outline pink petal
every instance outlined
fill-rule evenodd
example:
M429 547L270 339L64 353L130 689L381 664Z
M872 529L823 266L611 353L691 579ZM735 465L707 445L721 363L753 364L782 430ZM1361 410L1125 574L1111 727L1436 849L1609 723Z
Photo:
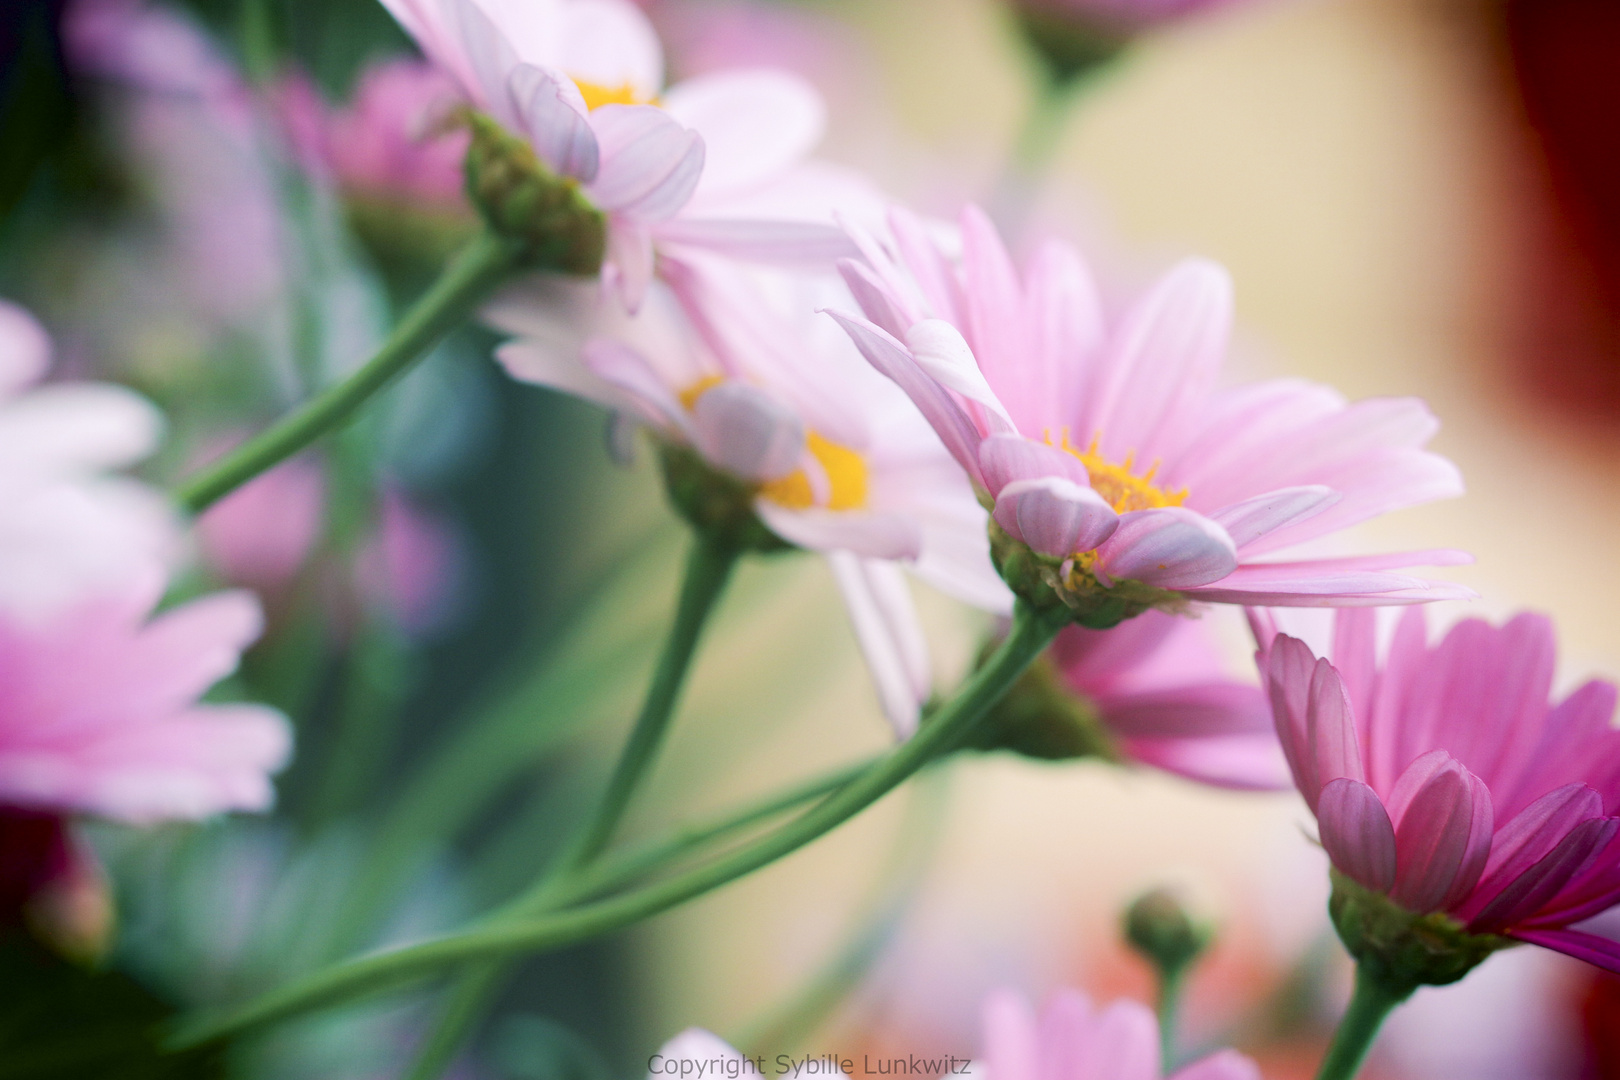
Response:
M927 647L908 588L900 570L892 562L861 559L845 551L833 551L825 555L841 592L859 644L873 678L881 705L899 741L915 733L922 704L928 699L932 686Z
M843 259L838 262L837 269L866 318L897 340L904 337L906 330L915 320L905 313L905 308L876 273L865 264L851 259Z
M913 560L919 557L924 547L923 532L915 518L908 515L825 510L820 508L788 509L761 497L755 501L755 510L768 527L781 538L809 550L824 551L846 550L869 558Z
M1307 721L1312 682L1318 661L1304 642L1287 635L1275 635L1268 649L1261 653L1261 670L1281 744L1298 788L1313 811L1323 784L1317 779L1315 758L1310 749Z
M1015 434L1018 430L985 379L974 353L954 326L939 319L925 319L908 328L904 341L917 363L929 376L946 388L960 395L979 408L984 421L980 426L991 434Z
M1240 549L1255 540L1277 529L1320 513L1341 499L1339 494L1328 488L1320 486L1304 486L1276 490L1217 510L1209 515L1210 519L1221 525Z
M836 227L811 222L744 219L707 220L683 216L659 223L655 234L660 246L679 245L695 247L752 262L793 266L824 267L851 255L854 249L846 233Z
M1188 1065L1172 1074L1167 1080L1262 1080L1262 1074L1257 1064L1251 1059L1235 1051L1228 1049L1219 1051Z
M1620 832L1620 819L1591 819L1578 824L1544 857L1509 882L1469 921L1471 926L1486 930L1509 927L1532 917L1557 895L1574 877L1590 866L1594 856L1605 848Z
M1095 1050L1094 1011L1090 1001L1082 992L1066 987L1055 990L1040 1011L1036 1034L1036 1048L1040 1071L1039 1080L1080 1080L1092 1071L1089 1067Z
M1570 929L1539 929L1516 929L1511 936L1519 940L1563 953L1614 973L1620 975L1620 942L1582 931Z
M997 494L1009 482L1047 477L1057 477L1089 488L1089 476L1083 464L1073 455L1044 443L1013 435L994 435L984 440L978 448L978 458L990 494Z
M1549 792L1521 811L1495 833L1491 853L1476 893L1476 909L1502 888L1552 851L1574 827L1585 820L1603 817L1603 802L1599 794L1583 784L1571 783Z
M1317 659L1312 673L1306 719L1307 740L1306 749L1314 764L1314 774L1317 785L1324 785L1335 779L1346 778L1361 781L1365 779L1360 753L1358 733L1351 707L1338 673L1326 659Z
M731 70L690 78L669 89L661 104L678 122L702 135L708 154L699 190L705 197L745 191L778 175L807 155L820 140L825 126L825 108L817 91L800 77L784 71L764 69L751 71Z
M1447 760L1415 791L1399 816L1396 832L1398 859L1397 881L1390 895L1400 904L1419 913L1433 911L1462 899L1475 885L1488 857L1492 828L1492 808L1487 787L1458 762Z
M1258 688L1236 683L1208 683L1109 698L1103 709L1104 722L1114 734L1130 738L1188 738L1259 733L1272 734L1271 718L1265 697Z
M1088 268L1071 245L1049 240L1038 248L1027 269L1024 317L1028 323L1029 360L1002 374L1011 412L1021 417L1031 430L1059 432L1074 424L1079 403L1083 400L1104 338L1105 328L1101 302Z
M1349 607L1335 611L1332 653L1333 665L1339 674L1357 721L1358 731L1364 746L1368 743L1377 677L1376 627L1377 615L1371 608Z
M588 184L595 180L599 172L600 156L598 140L587 117L588 110L576 84L565 76L530 64L520 64L509 77L508 90L515 110L538 157L555 171Z
M604 105L590 113L590 122L599 143L600 168L589 188L593 201L605 211L632 216L637 221L653 223L673 216L690 200L703 170L705 148L699 135L682 127L662 110L652 106Z
M1115 1002L1101 1011L1093 1025L1093 1049L1090 1056L1091 1075L1099 1080L1158 1080L1161 1066L1157 1019L1148 1008L1136 1001L1123 1000Z
M555 35L555 63L573 76L604 87L630 86L639 99L651 99L663 87L663 56L656 31L640 8L627 0L570 0L555 6L561 26L543 28ZM530 0L505 0L505 4L521 12L541 7ZM514 40L529 36L518 32L513 26Z
M1238 790L1265 791L1285 790L1291 785L1289 768L1273 733L1260 735L1211 736L1181 739L1124 739L1124 748L1128 758L1203 784Z
M1111 578L1134 580L1162 588L1173 589L1191 588L1222 579L1238 567L1235 544L1220 526L1197 513L1178 507L1131 511L1119 516L1119 527L1099 550L1098 567Z
M977 450L981 437L972 422L948 391L923 371L909 352L887 333L865 320L828 310L828 314L845 330L864 357L881 373L896 383L916 405L950 452L977 485L983 486L984 481L977 459Z
M785 477L796 470L805 451L806 430L796 413L768 393L744 383L729 381L716 385L699 396L691 407L694 445L712 465L750 482L762 482Z
M1091 489L1058 477L1045 477L1037 479L1013 481L1002 488L996 500L993 517L1007 533L1041 554L1062 557L1094 549L1116 531L1121 521L1110 505Z
M1023 298L1014 267L993 224L978 207L970 205L961 211L963 298L966 320L961 324L973 343L978 362L990 386L1016 385L1015 372L1031 360L1026 341Z
M1367 888L1387 893L1395 883L1397 868L1396 836L1387 812L1375 792L1363 782L1342 777L1326 783L1321 792L1316 809L1322 843L1334 866Z
M1205 404L1224 355L1231 322L1232 288L1229 276L1219 265L1203 260L1187 260L1176 267L1133 305L1114 334L1103 362L1103 379L1092 391L1093 402L1078 420L1079 432L1101 432L1100 451L1107 459L1118 461L1133 452L1144 458L1163 455L1169 447L1160 443L1182 439L1189 420Z
M1000 989L987 996L982 1007L983 1054L989 1074L999 1080L1043 1080L1037 1050L1036 1021L1031 1008L1023 997L1010 989Z
M21 307L8 301L0 300L0 400L41 378L49 364L52 343L43 328L31 314Z
M691 421L685 409L648 360L633 348L614 340L602 338L587 342L581 353L582 364L593 374L622 393L644 419L662 428L678 431L690 439L692 435Z

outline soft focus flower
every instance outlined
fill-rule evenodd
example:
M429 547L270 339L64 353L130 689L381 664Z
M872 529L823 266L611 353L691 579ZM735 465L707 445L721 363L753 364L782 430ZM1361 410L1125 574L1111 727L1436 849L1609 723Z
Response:
M151 618L162 589L161 577L150 576L60 612L43 624L25 623L0 612L0 805L63 813L85 813L135 823L204 816L224 810L263 810L274 797L267 776L286 761L291 737L284 717L267 707L250 704L198 705L200 694L235 669L241 649L260 633L259 606L248 593L216 593Z
M360 77L351 101L339 108L326 105L315 88L301 79L288 82L281 95L282 114L301 157L309 164L329 172L340 188L360 198L414 202L453 210L465 206L463 168L468 139L465 131L445 129L446 117L461 98L456 82L441 69L417 59L397 58L368 66Z
M1424 615L1413 609L1402 617L1381 664L1377 655L1373 612L1340 611L1329 663L1296 638L1275 633L1266 615L1256 615L1259 663L1295 782L1317 819L1323 845L1339 874L1418 917L1438 912L1442 928L1542 945L1613 970L1620 970L1620 944L1578 926L1620 901L1620 732L1611 726L1617 696L1614 683L1591 680L1557 704L1548 704L1557 654L1549 620L1525 613L1496 628L1478 619L1459 622L1437 646L1427 645Z
M321 533L326 495L325 477L318 462L306 456L292 459L246 483L209 508L195 523L202 557L225 583L249 587L272 597L288 587L304 565Z
M0 612L11 618L38 619L110 586L114 588L170 558L178 542L177 524L165 498L148 487L106 471L138 461L155 447L162 420L150 404L125 388L103 383L62 383L35 387L50 362L50 342L43 328L23 309L0 300Z
M1273 788L1287 785L1287 773L1270 721L1265 697L1259 688L1227 678L1207 627L1200 622L1151 610L1129 622L1104 632L1071 625L1060 633L1049 654L1066 688L1087 703L1127 757L1202 782L1242 788Z
M358 584L370 602L385 610L401 628L414 635L427 634L441 625L454 612L459 556L456 539L446 522L413 504L397 487L384 487L378 505L378 517L374 534L357 554L355 572Z
M578 180L590 200L609 220L604 274L617 285L628 308L636 308L653 273L655 243L720 250L740 255L785 259L830 258L845 244L828 224L738 218L728 207L789 172L820 138L824 111L813 89L793 75L763 70L707 75L664 88L662 52L646 16L625 0L386 0L385 4L431 59L455 78L474 105L528 141L541 161L558 174Z
M986 1080L1040 1080L1056 1076L1068 1080L1158 1080L1162 1075L1158 1024L1151 1010L1136 1002L1122 999L1098 1011L1086 996L1074 990L1060 990L1052 996L1038 1017L1026 999L1014 992L1005 990L990 994L983 1006L984 1063ZM1221 1050L1173 1072L1169 1080L1259 1080L1260 1072L1251 1060L1231 1050Z
M0 805L0 938L13 928L24 927L69 957L87 960L100 956L107 942L113 923L112 901L106 878L91 852L73 837L62 815Z
M961 215L961 257L953 260L919 220L901 212L892 215L893 247L862 237L866 261L840 264L867 318L833 313L871 363L907 391L977 486L994 500L993 518L1005 535L1037 555L1044 582L1076 610L1105 605L1127 614L1191 600L1317 606L1406 603L1472 595L1468 590L1389 572L1410 565L1467 561L1453 551L1273 561L1263 558L1391 510L1461 493L1461 479L1452 463L1422 448L1438 425L1416 399L1372 399L1351 405L1327 386L1277 379L1225 390L1216 388L1231 322L1231 284L1221 267L1196 259L1180 264L1117 318L1105 317L1089 272L1073 247L1053 241L1040 247L1020 277L988 218L971 206Z
M989 568L984 531L985 514L930 428L902 393L869 369L835 326L813 314L818 302L845 295L833 277L784 274L711 258L673 268L670 287L657 286L635 319L601 305L598 320L581 343L556 305L515 297L490 310L492 321L521 336L497 352L510 374L594 400L650 426L665 444L685 448L740 486L758 519L781 540L827 554L872 669L886 713L902 736L909 735L930 689L926 652L907 589L893 560L906 561L922 578L978 606L1006 612L1011 598Z

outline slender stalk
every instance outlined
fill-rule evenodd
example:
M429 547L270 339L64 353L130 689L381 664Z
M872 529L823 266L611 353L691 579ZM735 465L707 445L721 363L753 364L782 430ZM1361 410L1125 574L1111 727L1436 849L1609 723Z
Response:
M555 866L507 908L517 915L535 914L552 907L552 897L607 846L629 806L635 791L653 764L667 732L703 630L739 559L741 550L710 533L699 531L688 559L676 615L641 710L594 814ZM408 1080L435 1080L448 1065L466 1034L503 981L507 964L497 961L470 965L453 983L446 1006L407 1075Z
M1366 965L1358 964L1352 998L1317 1075L1317 1080L1350 1080L1356 1075L1382 1024L1391 1011L1410 997L1415 986L1390 986L1370 974Z
M1167 1074L1180 1063L1177 1036L1180 1010L1189 964L1178 968L1161 969L1159 992L1156 1012L1158 1017L1161 1048L1161 1061Z
M362 404L415 363L452 328L491 293L519 261L519 247L487 230L480 232L447 266L443 273L397 325L367 364L184 482L175 495L181 506L193 513L201 512L225 495L299 451L325 433L344 423Z
M334 966L264 995L225 1016L186 1024L169 1041L177 1049L220 1039L236 1032L324 1005L412 982L443 967L472 960L554 949L605 934L658 914L744 876L816 840L867 808L943 753L955 747L1056 635L1064 620L1018 604L1010 633L990 658L916 734L859 777L789 823L727 855L628 894L539 918L493 922L419 944L379 952Z

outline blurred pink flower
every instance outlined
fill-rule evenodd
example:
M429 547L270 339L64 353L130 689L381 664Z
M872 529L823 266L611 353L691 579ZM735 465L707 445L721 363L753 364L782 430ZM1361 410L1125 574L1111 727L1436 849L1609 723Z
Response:
M1463 588L1390 572L1392 568L1468 561L1463 553L1448 551L1265 562L1260 557L1319 538L1387 511L1462 493L1461 478L1452 463L1423 449L1438 423L1416 399L1374 399L1350 405L1330 387L1279 379L1226 390L1216 389L1233 313L1230 281L1222 267L1192 259L1172 270L1118 318L1106 318L1088 269L1072 246L1049 240L1019 275L988 218L971 206L961 216L961 258L955 260L921 221L901 211L891 215L892 247L858 233L866 261L839 264L867 319L833 313L872 364L904 388L978 487L994 499L994 519L1010 537L1063 564L1070 586L1104 597L1124 580L1198 600L1295 606L1409 603L1473 595Z
M629 0L537 0L521 5L481 0L386 0L386 5L432 60L455 77L470 100L510 130L526 135L542 162L576 181L610 221L605 273L630 309L636 309L654 272L654 249L674 245L771 260L828 260L848 251L847 242L829 223L737 217L730 205L791 172L821 136L824 109L814 90L795 75L771 70L737 71L701 76L665 89L661 48L647 19Z
M12 928L24 927L65 954L83 960L92 960L103 952L112 927L113 907L108 883L92 852L73 836L63 815L27 810L0 804L0 936Z
M1084 994L1066 989L1053 994L1038 1017L1026 998L1008 989L992 993L983 1005L983 1054L986 1080L1159 1080L1162 1074L1158 1024L1151 1010L1134 1001L1120 1000L1098 1011ZM1232 1050L1220 1050L1169 1074L1170 1080L1259 1080L1260 1072L1254 1062Z
M387 487L382 492L374 537L359 551L355 570L358 583L372 603L385 609L405 631L415 634L428 632L440 625L453 606L459 552L453 534L441 519L412 504L397 488Z
M611 305L596 304L596 322L580 328L578 310L592 308L590 298L576 296L574 304L513 293L485 313L495 324L520 335L496 353L511 375L596 401L647 425L668 442L693 448L709 466L752 487L758 518L781 539L825 555L842 592L886 714L901 738L909 736L932 689L926 644L898 562L964 600L1000 612L1010 611L1011 597L989 564L984 511L927 424L898 389L870 370L836 327L814 314L820 304L850 301L834 275L788 274L714 258L695 257L668 270L669 282L653 286L641 313L631 319Z
M216 593L150 618L163 590L157 575L81 603L38 626L0 614L0 804L42 811L91 814L134 823L204 816L224 810L264 810L274 797L267 777L287 760L291 738L285 719L274 710L255 704L202 705L197 698L236 667L240 652L260 631L259 608L249 593Z
M22 308L0 300L0 612L13 618L38 619L105 589L116 588L165 564L178 548L178 523L166 499L154 489L106 471L133 463L154 450L163 422L151 404L125 388L105 383L81 382L34 386L49 365L50 341L42 327Z
M289 586L307 559L322 529L325 500L325 480L318 462L302 456L286 462L248 482L208 509L195 523L203 556L223 581L274 595Z
M449 208L464 208L463 163L469 138L464 130L440 130L438 126L461 97L456 83L443 70L417 59L394 59L369 66L361 76L350 103L336 109L322 101L317 90L302 78L285 82L278 101L291 138L305 164L330 175L345 191L362 197L396 199Z
M1149 611L1105 632L1071 625L1060 633L1049 654L1067 687L1096 709L1098 717L1129 758L1202 782L1240 788L1270 789L1288 786L1288 772L1275 735L1264 693L1257 687L1227 678L1206 624L1156 611Z
M1318 821L1323 845L1338 871L1414 913L1444 912L1473 933L1500 935L1541 945L1620 972L1620 943L1577 926L1620 903L1620 733L1612 727L1616 685L1593 679L1556 704L1548 704L1557 654L1551 624L1545 617L1524 613L1498 628L1476 618L1458 623L1437 646L1429 647L1421 610L1405 612L1381 665L1377 658L1374 613L1346 610L1337 615L1331 664L1294 637L1275 633L1267 615L1255 613L1259 664L1294 780Z
M1081 26L1103 35L1123 37L1187 18L1243 3L1249 0L1012 0L1015 6L1027 12L1057 18L1071 19Z

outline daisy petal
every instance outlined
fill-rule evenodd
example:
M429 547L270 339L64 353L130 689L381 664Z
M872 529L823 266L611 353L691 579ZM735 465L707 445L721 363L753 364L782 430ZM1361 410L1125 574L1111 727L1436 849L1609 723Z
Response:
M1237 568L1236 545L1220 526L1201 515L1177 506L1128 512L1120 516L1118 529L1099 549L1098 567L1110 578L1135 580L1161 588L1178 589L1204 585L1225 578Z

